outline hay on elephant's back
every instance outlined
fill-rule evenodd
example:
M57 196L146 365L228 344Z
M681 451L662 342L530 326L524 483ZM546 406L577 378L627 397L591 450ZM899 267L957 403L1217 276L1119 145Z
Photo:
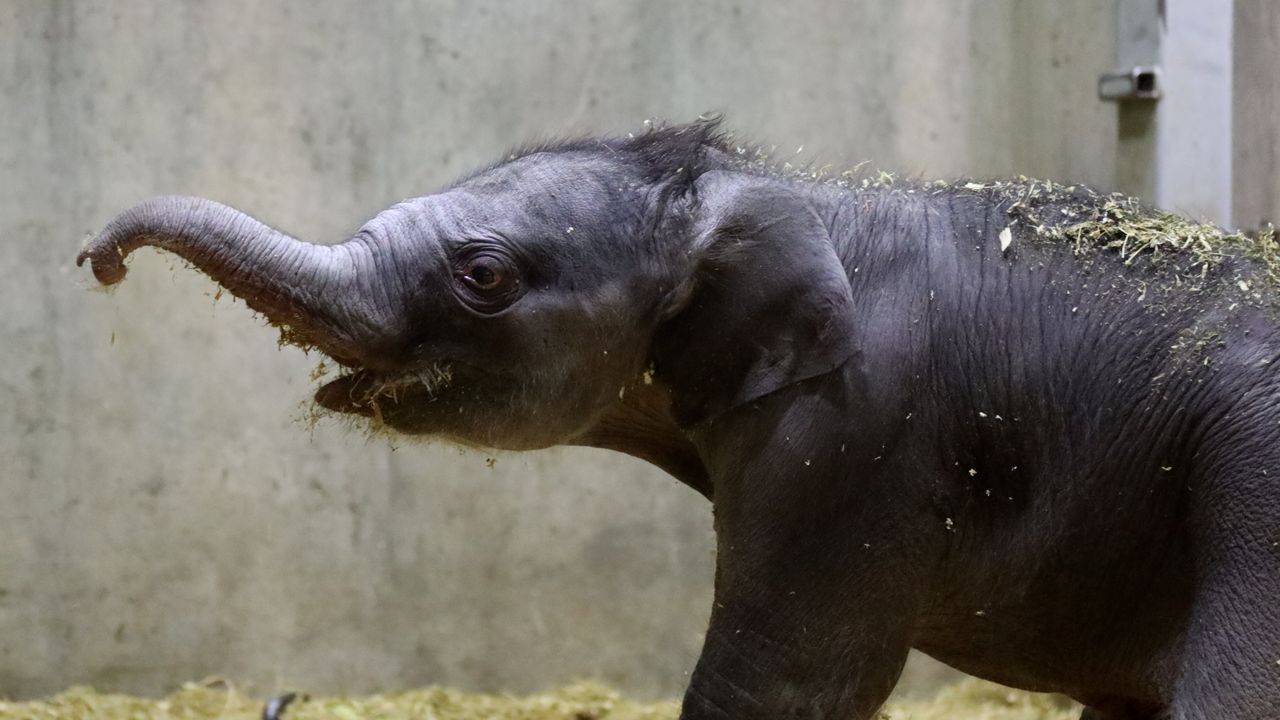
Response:
M294 702L282 716L288 720L676 720L680 711L677 702L644 703L630 700L612 690L596 684L577 684L556 691L521 697L468 693L442 687L363 697L316 697ZM258 720L263 703L218 683L190 683L176 693L159 700L101 693L79 686L43 701L0 703L0 720L64 720L93 718L99 720ZM880 715L888 720L1075 720L1080 710L1058 697L1021 692L972 679L949 686L929 701L891 702Z

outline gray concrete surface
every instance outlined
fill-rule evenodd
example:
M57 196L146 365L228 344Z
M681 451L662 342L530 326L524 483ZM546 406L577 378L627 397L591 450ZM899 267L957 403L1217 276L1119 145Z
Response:
M1254 228L1269 223L1280 223L1280 70L1280 4L1270 0L1235 0L1234 82L1233 133L1233 184L1234 192L1233 221L1239 227Z
M632 131L647 117L685 119L722 109L733 127L806 160L849 166L861 160L909 176L1028 174L1111 186L1116 111L1094 100L1094 79L1115 56L1109 1L940 0L887 3L628 0L611 3L476 0L174 3L151 0L108 3L8 0L0 4L0 582L0 695L31 697L78 683L154 694L214 673L259 690L299 686L333 692L396 688L431 683L520 691L592 676L645 696L677 694L696 655L710 600L712 542L709 506L657 470L620 456L578 449L501 456L491 469L483 453L408 444L395 448L327 422L310 429L303 420L316 359L277 345L273 331L203 279L156 253L139 253L124 286L104 294L70 263L83 240L126 205L158 193L196 193L235 205L307 239L337 241L386 204L424 192L526 140L577 131ZM923 688L934 672L922 662L907 684Z

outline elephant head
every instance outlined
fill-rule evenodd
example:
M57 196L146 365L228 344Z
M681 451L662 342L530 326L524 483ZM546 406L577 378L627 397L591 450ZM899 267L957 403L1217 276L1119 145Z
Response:
M713 122L699 122L617 139L591 139L524 150L435 194L402 202L380 213L346 242L331 246L306 244L223 205L197 198L161 196L119 214L81 253L106 285L123 279L125 256L140 246L153 245L180 255L276 324L290 342L318 349L342 365L346 373L318 389L315 399L325 409L366 416L397 432L441 436L468 444L516 450L578 443L616 448L654 462L694 486L705 473L681 427L788 382L823 371L847 356L838 323L850 290L828 237L805 196L727 169L729 156ZM788 242L770 242L769 234L786 234ZM735 178L732 182L710 182L717 175Z

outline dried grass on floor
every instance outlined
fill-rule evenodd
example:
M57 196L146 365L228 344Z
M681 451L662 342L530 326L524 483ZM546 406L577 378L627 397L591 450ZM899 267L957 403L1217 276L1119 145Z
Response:
M383 695L346 698L314 698L292 704L283 715L288 720L676 720L679 706L674 702L643 704L626 700L617 693L597 685L579 684L553 692L520 698L467 693L438 688ZM44 701L0 704L0 720L79 720L91 718L105 720L258 720L262 703L221 686L192 684L164 699L152 700L113 694L101 694L86 688L74 688ZM1058 698L1015 691L971 679L948 687L930 701L892 703L881 716L889 720L1076 720L1079 710Z

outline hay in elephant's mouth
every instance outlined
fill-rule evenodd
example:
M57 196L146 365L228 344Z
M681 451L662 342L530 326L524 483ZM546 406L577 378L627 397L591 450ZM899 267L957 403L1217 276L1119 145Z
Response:
M426 367L392 374L374 372L361 369L351 370L324 384L317 390L314 399L320 407L337 412L376 418L380 415L382 406L387 403L397 403L403 398L413 394L433 396L450 385L453 379L452 367L444 364L434 364Z
M426 717L435 720L676 720L679 713L678 702L644 703L630 700L607 688L593 684L579 684L550 692L521 697L467 693L442 687L363 697L317 697L295 701L281 716L286 720L419 720ZM103 694L87 688L74 688L46 700L27 702L0 702L0 720L39 718L46 720L96 719L101 720L202 720L216 718L227 720L256 720L260 715L263 701L245 696L220 682L189 684L167 698L155 700L116 694ZM944 688L928 701L890 702L878 717L884 720L1076 720L1080 708L1056 696L1020 692L977 680L966 680Z

